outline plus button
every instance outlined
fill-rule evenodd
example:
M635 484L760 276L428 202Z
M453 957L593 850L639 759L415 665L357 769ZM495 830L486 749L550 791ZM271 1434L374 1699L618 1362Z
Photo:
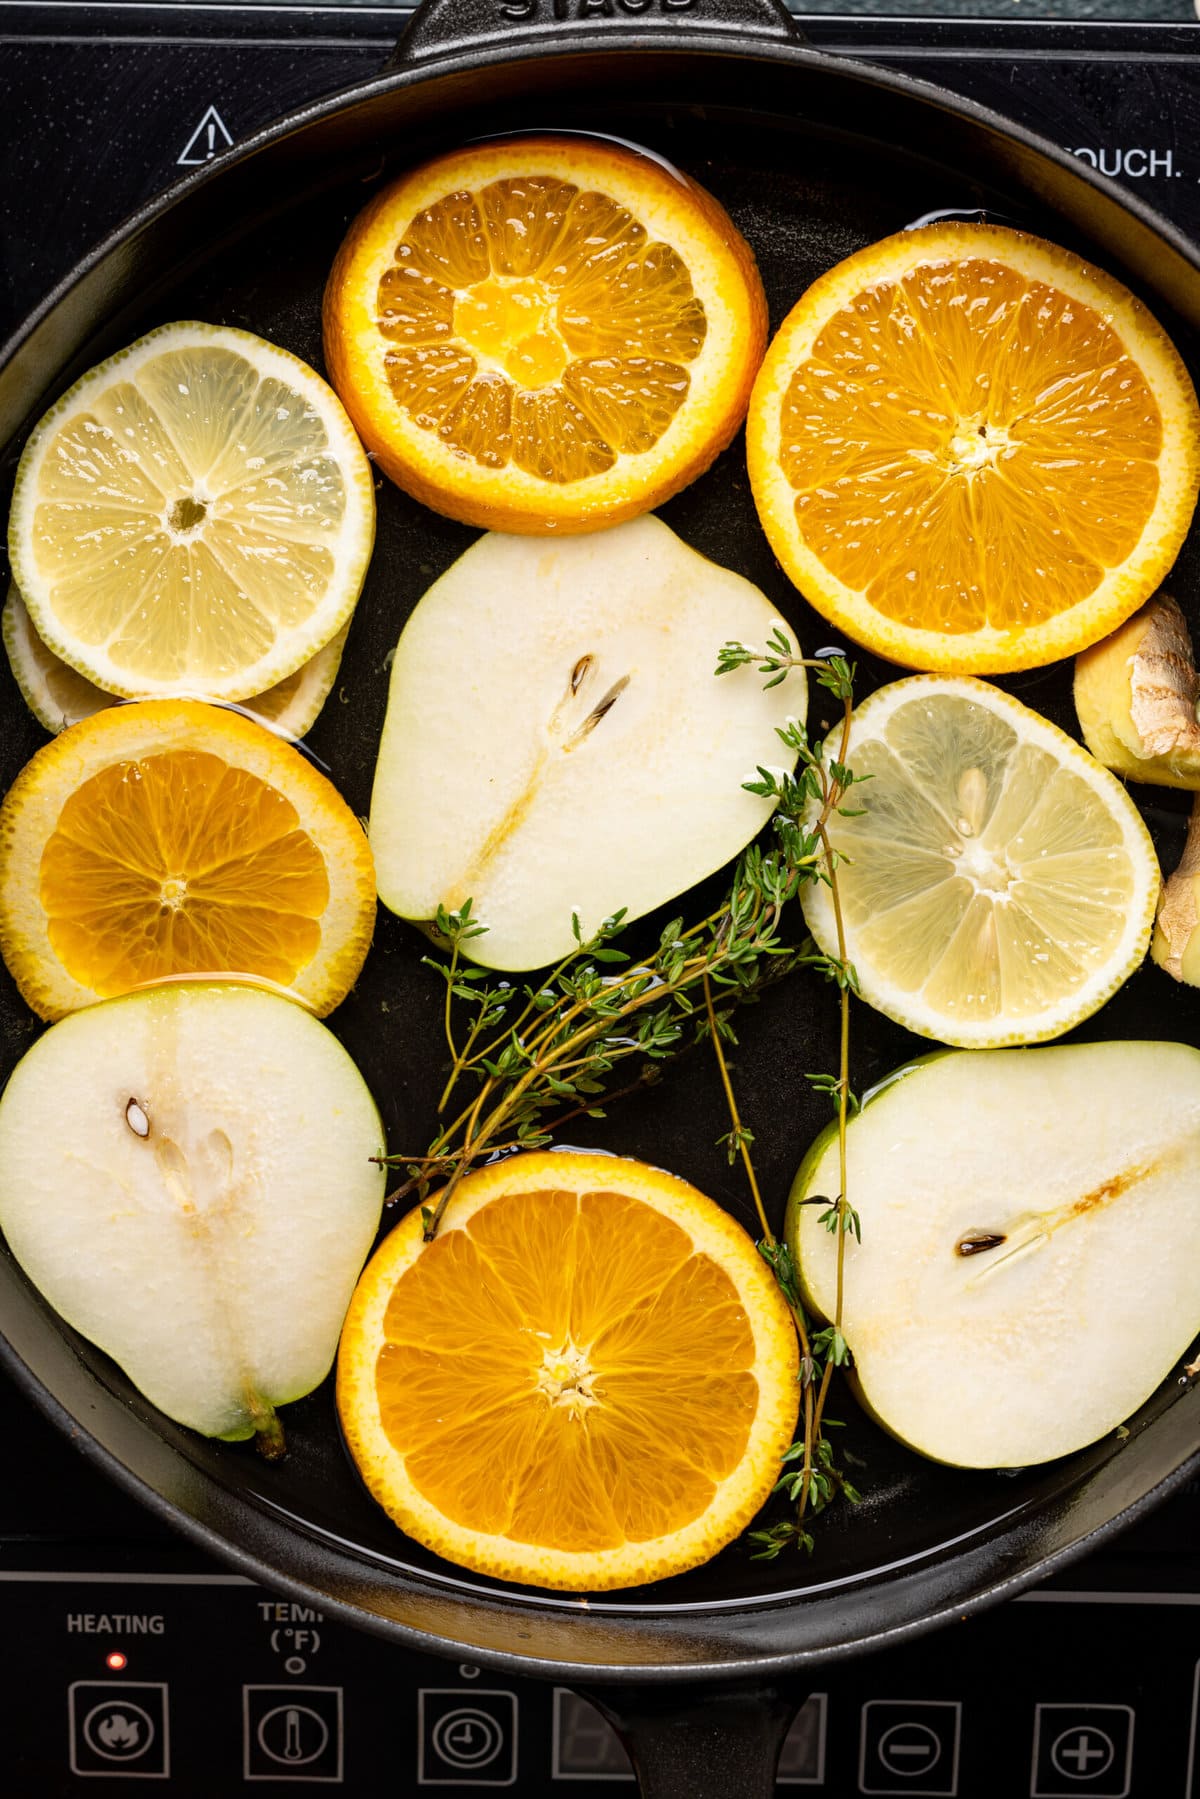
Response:
M1084 1728L1074 1732L1065 1733L1054 1747L1054 1759L1062 1763L1074 1763L1073 1771L1081 1777L1085 1777L1092 1772L1091 1763L1096 1760L1104 1768L1112 1759L1113 1749L1111 1741L1104 1733L1094 1733Z
M1134 1714L1128 1706L1112 1704L1040 1704L1036 1708L1030 1799L1074 1799L1074 1795L1092 1794L1097 1799L1126 1799L1132 1784Z

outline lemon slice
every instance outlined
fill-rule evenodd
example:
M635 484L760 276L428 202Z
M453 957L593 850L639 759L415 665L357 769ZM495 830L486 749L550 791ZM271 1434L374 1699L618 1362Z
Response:
M374 503L370 467L336 395L314 371L289 353L246 332L190 322L166 325L87 373L37 425L17 471L9 529L11 567L38 634L50 650L99 687L121 697L199 696L237 701L261 693L297 670L345 626L361 588L373 543Z
M118 697L104 691L55 655L39 638L15 584L10 588L0 621L0 628L13 676L30 710L47 731L55 733L120 702ZM299 669L265 692L243 701L242 710L267 724L280 735L293 739L301 739L314 724L336 679L348 631L348 625Z
M337 1401L348 1448L373 1496L408 1534L450 1560L502 1579L580 1591L610 1589L663 1578L705 1561L743 1530L771 1492L795 1426L799 1392L796 1336L783 1298L748 1234L712 1201L674 1175L625 1158L552 1151L520 1154L465 1176L451 1197L438 1237L426 1245L419 1208L393 1229L362 1274L346 1319L338 1358Z
M855 711L848 759L856 777L869 777L846 802L862 815L833 817L829 828L832 845L843 858L838 879L847 950L866 1001L918 1034L963 1047L992 1047L1053 1039L1096 1011L1144 958L1161 880L1152 842L1137 810L1119 782L1064 733L1003 692L971 677L918 676L884 687ZM803 897L808 926L826 954L837 954L837 929L830 889L817 883Z

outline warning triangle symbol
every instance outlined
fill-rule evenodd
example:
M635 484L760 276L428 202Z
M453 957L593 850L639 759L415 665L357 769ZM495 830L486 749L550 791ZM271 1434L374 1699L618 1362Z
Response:
M215 106L209 106L177 160L177 166L201 166L232 145L232 136Z

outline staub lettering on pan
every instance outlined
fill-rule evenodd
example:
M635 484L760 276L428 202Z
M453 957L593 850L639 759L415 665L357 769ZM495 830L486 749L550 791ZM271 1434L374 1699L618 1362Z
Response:
M700 0L501 0L497 10L503 19L530 24L600 18L617 18L652 13L669 16L697 10Z

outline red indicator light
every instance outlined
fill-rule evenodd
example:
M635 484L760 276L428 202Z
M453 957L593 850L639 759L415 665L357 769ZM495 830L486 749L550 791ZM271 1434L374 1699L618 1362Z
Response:
M128 1659L125 1653L115 1649L106 1656L106 1666L113 1671L121 1671L126 1668Z

